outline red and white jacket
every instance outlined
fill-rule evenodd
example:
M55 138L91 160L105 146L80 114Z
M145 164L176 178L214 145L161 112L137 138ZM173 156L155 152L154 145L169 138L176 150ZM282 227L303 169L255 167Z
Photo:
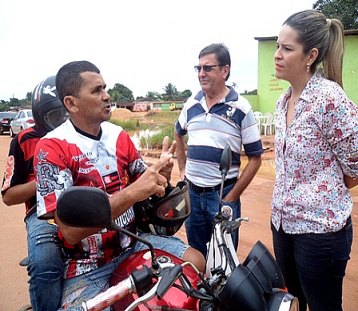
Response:
M100 188L106 192L109 196L125 187L137 179L146 167L128 134L120 127L108 122L102 122L101 131L97 137L89 135L74 127L72 121L68 120L60 126L50 132L38 142L35 153L34 162L35 171L37 175L37 189L38 217L47 218L53 217L57 199L64 190L72 186L88 186ZM67 256L65 278L71 278L97 268L107 263L131 245L133 241L128 237L105 229L84 239L74 247L66 242L59 230L59 236L63 243L64 251ZM130 208L114 221L129 230L135 233L134 210Z

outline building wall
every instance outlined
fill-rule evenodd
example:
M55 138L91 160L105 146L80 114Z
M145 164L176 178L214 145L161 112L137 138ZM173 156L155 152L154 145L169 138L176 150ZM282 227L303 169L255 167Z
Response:
M246 98L248 100L252 107L252 110L255 111L259 110L260 106L259 105L259 96L257 95L240 95Z
M354 35L345 36L345 50L343 62L343 87L350 99L358 105L358 34Z
M259 107L259 111L263 112L271 112L275 111L276 102L280 95L286 91L289 85L286 81L280 80L275 77L274 56L276 49L276 40L270 40L268 41L259 41L258 48L258 85Z
M256 38L259 42L258 47L258 99L259 101L257 110L264 112L274 112L276 102L280 95L286 91L289 86L288 82L280 80L275 77L274 61L273 57L276 50L276 38L272 37L268 38ZM345 50L343 62L343 85L346 92L350 99L358 105L358 59L357 55L358 47L358 30L357 33L345 36Z

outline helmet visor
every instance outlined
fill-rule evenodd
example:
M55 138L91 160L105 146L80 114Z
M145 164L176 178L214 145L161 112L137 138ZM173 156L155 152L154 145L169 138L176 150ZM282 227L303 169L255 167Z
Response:
M175 193L170 193L168 197L169 199L160 204L158 204L157 215L160 219L167 220L180 220L187 217L190 213L190 203L189 194L190 193L186 192L180 195L175 195ZM173 191L175 192L178 188Z
M60 108L56 108L47 112L44 117L44 120L47 126L48 126L52 129L54 129L58 126L62 124L64 122L69 118L69 115L67 111L64 107L58 107Z
M157 214L158 218L164 220L171 221L175 221L185 219L190 213L190 200L188 191L184 191L178 187L176 187L170 192L165 200L161 200L158 205Z

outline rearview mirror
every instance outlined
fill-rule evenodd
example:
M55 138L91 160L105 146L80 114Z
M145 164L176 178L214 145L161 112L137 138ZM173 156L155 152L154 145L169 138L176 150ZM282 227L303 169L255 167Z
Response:
M231 167L232 163L232 154L231 149L229 144L227 144L224 149L221 157L219 170L221 171L222 175L226 176L226 175Z
M62 192L59 197L57 203L57 215L64 224L74 227L89 227L100 228L109 227L112 221L111 208L107 195L100 189L92 187L82 186L73 186Z

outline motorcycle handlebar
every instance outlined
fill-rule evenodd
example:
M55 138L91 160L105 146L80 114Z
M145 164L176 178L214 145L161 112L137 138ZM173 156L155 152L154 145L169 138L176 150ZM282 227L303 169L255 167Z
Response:
M105 291L82 303L82 311L97 311L102 310L112 305L121 300L128 295L144 290L143 285L146 289L146 292L142 296L137 298L131 305L127 307L126 311L134 310L138 305L151 299L156 295L163 295L172 285L182 271L182 267L183 266L189 263L184 263L180 265L175 265L172 263L163 263L160 268L164 273L158 277L155 285L148 290L151 282L153 285L153 274L148 272L149 268L137 270L128 277L117 284L109 288ZM191 264L190 264L198 274L200 272ZM158 293L158 287L160 284L160 289Z
M133 280L131 276L120 282L116 285L109 288L105 291L86 301L82 303L82 307L84 311L97 311L102 310L112 305L116 302L122 299L129 294L136 292L136 288Z

